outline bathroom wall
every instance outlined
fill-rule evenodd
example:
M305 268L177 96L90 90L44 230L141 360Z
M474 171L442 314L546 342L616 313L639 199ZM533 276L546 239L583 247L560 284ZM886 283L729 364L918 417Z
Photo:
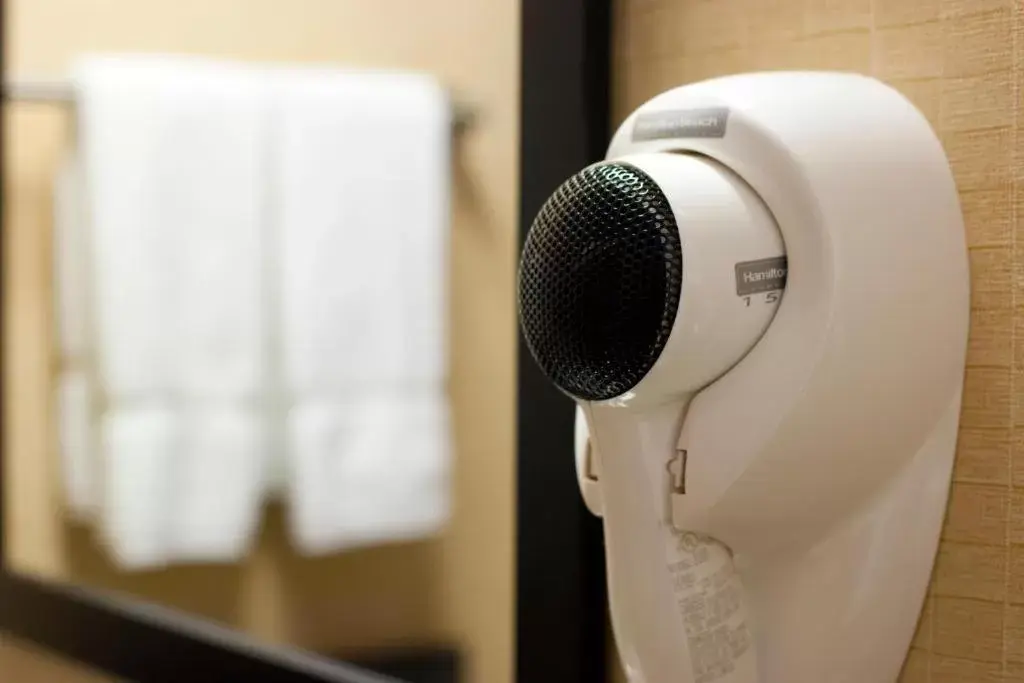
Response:
M786 69L839 69L874 75L894 85L915 102L938 131L952 163L966 219L972 274L972 323L960 435L952 491L938 559L921 622L901 678L906 683L977 683L1024 680L1024 402L1018 398L1024 390L1024 98L1024 4L1019 0L615 0L614 75L615 124L633 108L661 90L700 79L742 71Z
M17 570L79 584L111 588L231 624L262 639L330 651L433 641L461 643L468 657L467 681L507 682L511 678L514 547L514 283L518 141L518 3L513 0L383 0L373 3L345 0L15 0L5 3L8 74L59 76L75 54L88 50L198 53L236 58L411 68L433 71L479 111L479 120L456 145L455 212L452 241L452 380L458 454L452 527L440 541L371 549L314 561L299 559L289 549L279 509L269 511L257 551L244 566L123 575L114 570L86 532L63 524L58 513L57 471L48 422L48 389L55 362L50 356L51 332L50 196L53 172L70 132L68 110L46 105L6 104L4 208L6 251L5 312L6 469L4 473L8 562Z

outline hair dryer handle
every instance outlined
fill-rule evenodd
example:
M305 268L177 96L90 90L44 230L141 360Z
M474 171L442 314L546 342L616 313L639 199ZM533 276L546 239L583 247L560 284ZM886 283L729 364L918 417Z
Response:
M584 404L583 411L591 427L592 456L600 453L600 481L612 626L623 665L630 683L757 683L757 659L743 589L729 549L711 538L677 530L671 523L669 501L674 483L673 466L676 440L686 405L684 401L641 413L618 407Z

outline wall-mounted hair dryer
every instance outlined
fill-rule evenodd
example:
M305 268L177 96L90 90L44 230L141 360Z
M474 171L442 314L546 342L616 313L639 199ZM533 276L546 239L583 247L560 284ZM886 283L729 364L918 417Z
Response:
M560 186L535 218L523 251L518 284L522 330L532 354L547 376L577 403L577 474L586 504L604 523L612 623L621 658L631 683L891 683L896 680L924 600L948 497L959 416L969 320L969 275L963 223L954 181L943 148L925 119L900 93L875 80L850 73L775 72L725 77L676 88L644 103L616 131L605 160L584 169Z

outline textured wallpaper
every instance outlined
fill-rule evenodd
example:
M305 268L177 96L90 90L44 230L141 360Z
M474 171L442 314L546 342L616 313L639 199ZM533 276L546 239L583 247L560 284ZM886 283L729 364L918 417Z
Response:
M938 131L952 163L966 219L972 271L972 321L960 436L949 508L928 599L900 681L907 683L967 683L1024 682L1024 103L1024 0L617 0L615 13L614 106L616 124L645 99L667 88L708 77L743 71L796 68L849 70L873 75L894 85L917 104Z

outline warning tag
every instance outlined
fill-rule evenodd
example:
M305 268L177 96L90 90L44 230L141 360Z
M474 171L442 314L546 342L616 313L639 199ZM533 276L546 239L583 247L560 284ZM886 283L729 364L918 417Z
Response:
M747 677L741 672L754 669L754 656L743 597L742 585L728 548L714 540L691 532L673 530L667 551L668 566L678 607L683 618L687 635L694 683L738 683Z

